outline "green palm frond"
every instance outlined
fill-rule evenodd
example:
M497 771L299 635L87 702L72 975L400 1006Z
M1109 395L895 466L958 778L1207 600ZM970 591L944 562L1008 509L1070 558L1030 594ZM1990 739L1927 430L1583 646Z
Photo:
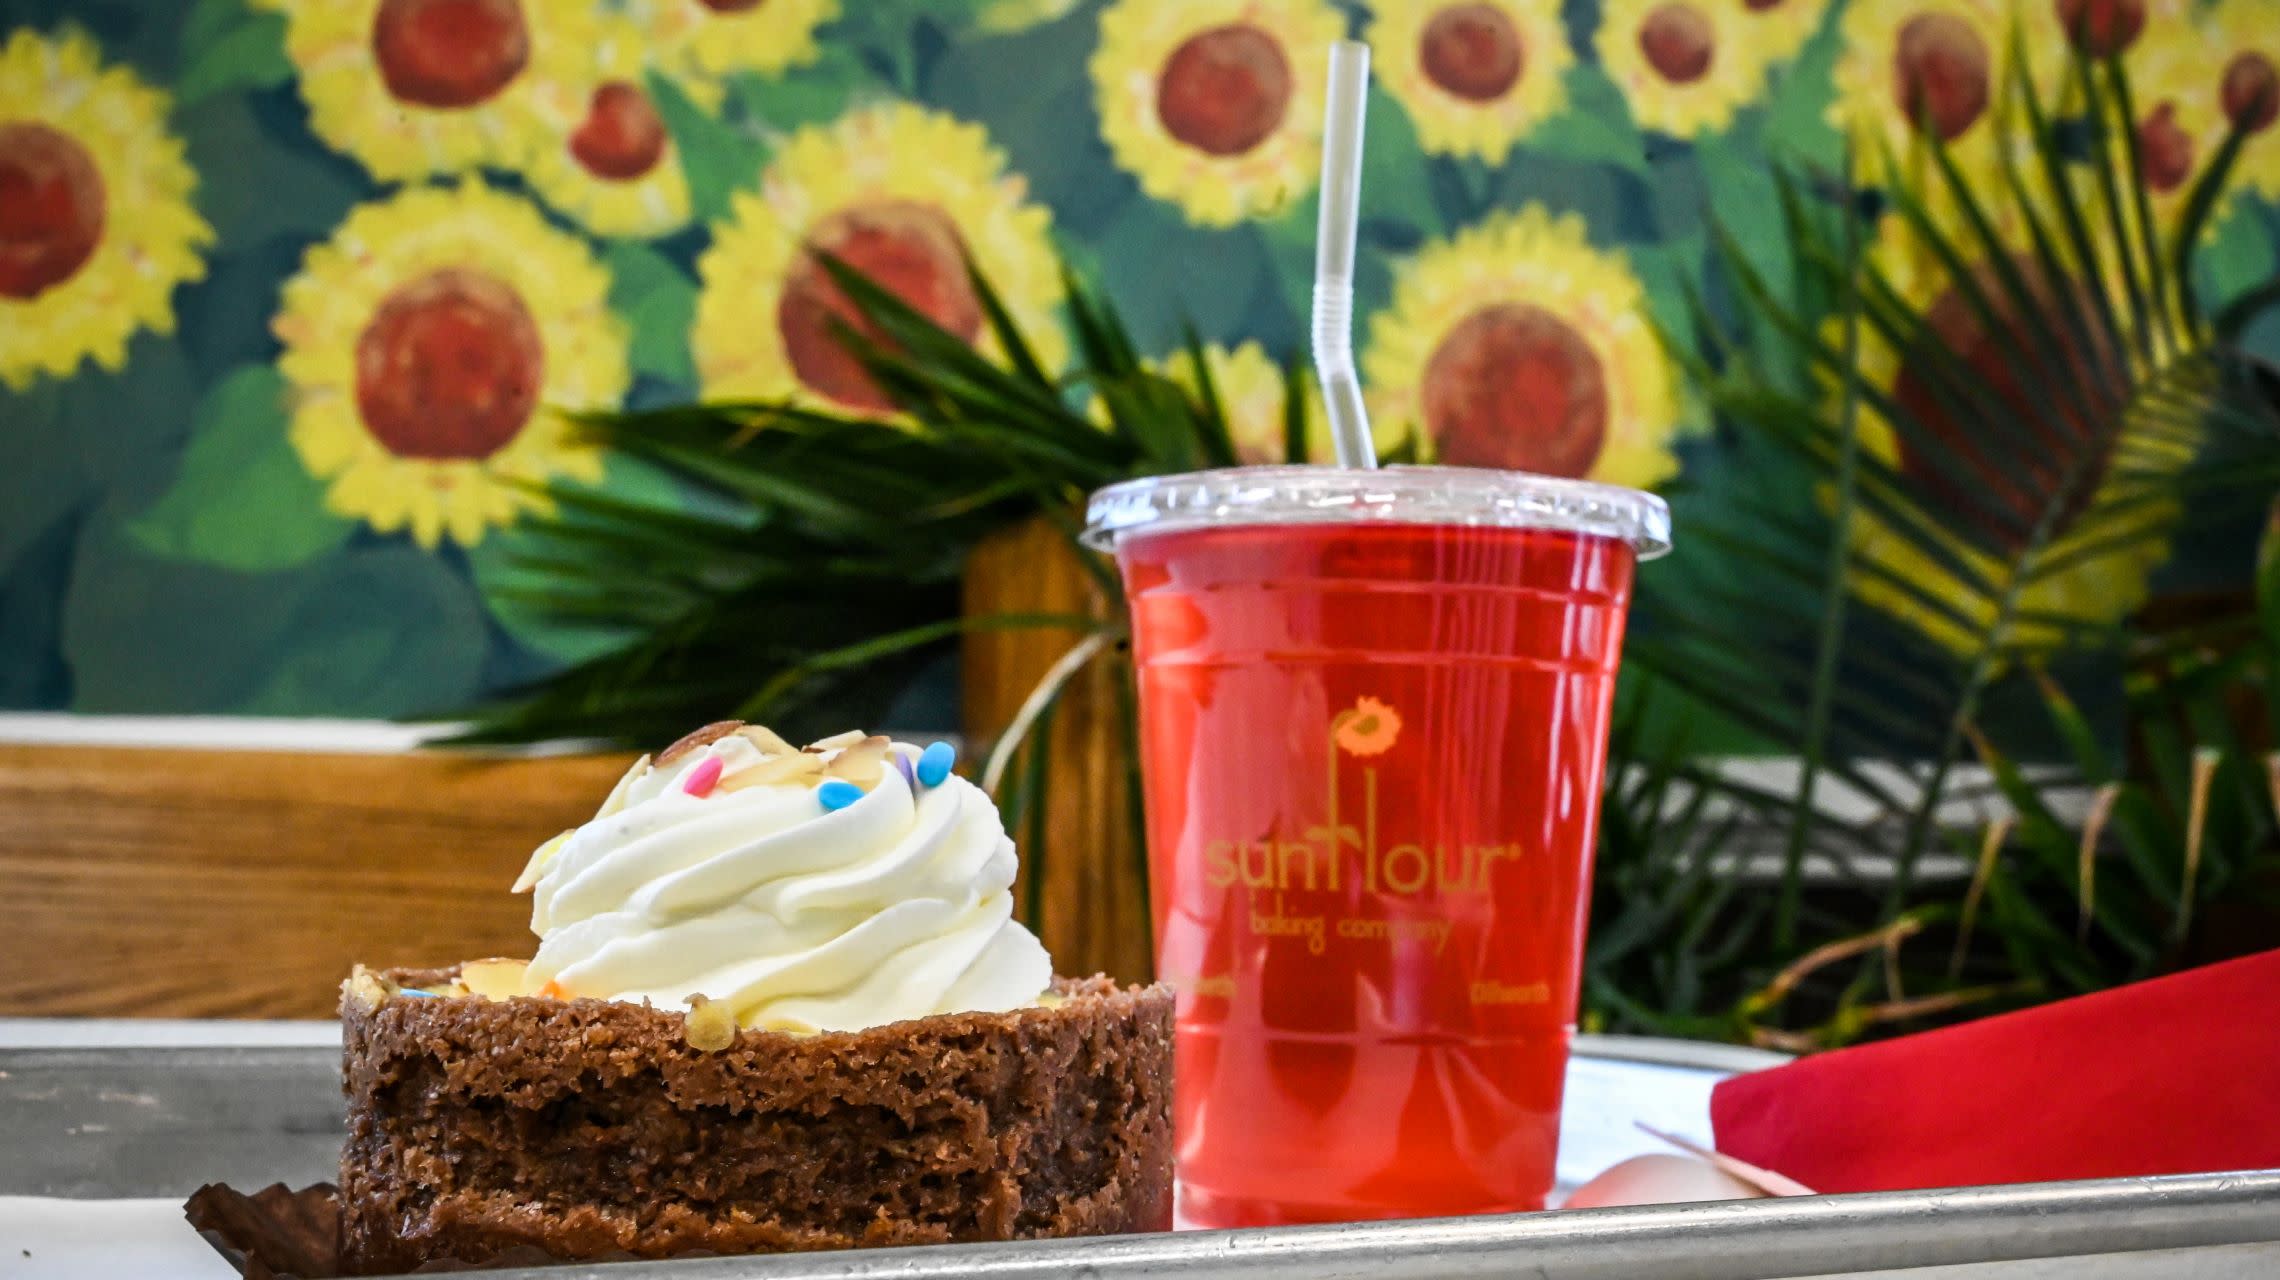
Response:
M2188 956L2208 907L2257 883L2276 836L2258 745L2212 719L2208 708L2243 681L2280 685L2280 665L2241 620L2158 639L2130 620L2051 603L2050 585L2158 551L2193 522L2270 499L2280 480L2280 430L2270 372L2235 346L2243 314L2207 315L2193 296L2192 252L2220 204L2239 145L2239 128L2166 224L2139 180L2132 89L2118 62L2077 61L2060 85L2037 86L2015 46L2011 94L1995 105L2000 181L1975 180L1936 139L1915 164L1876 154L1877 172L1925 174L1856 195L1849 179L1779 177L1777 189L1799 270L1779 288L1721 227L1710 238L1730 310L1688 297L1695 346L1672 348L1728 434L1734 482L1703 509L1681 508L1681 559L1700 554L1701 571L1644 575L1627 663L1637 677L1800 761L1798 787L1785 796L1770 915L1752 925L1696 883L1697 867L1672 868L1649 815L1693 812L1696 793L1672 780L1633 796L1611 791L1602 856L1703 927L1725 918L1748 934L1723 965L1631 974L1612 1026L1657 1026L1644 1010L1724 1010L1726 1033L1783 1044L1830 1044L1929 1010L1950 1015L2145 976ZM2011 816L1989 837L1951 827L1961 766L1980 765ZM1860 851L1875 873L1858 882L1820 859L1826 847ZM1943 853L1981 871L1961 881L1924 879L1925 860ZM2080 684L2121 714L2094 727L2067 687ZM2008 711L2044 707L2040 734L1987 713L1997 701ZM1840 819L1821 799L1823 780L1870 810ZM2116 724L2132 725L2132 762L2110 747ZM2081 795L2105 796L2088 832Z

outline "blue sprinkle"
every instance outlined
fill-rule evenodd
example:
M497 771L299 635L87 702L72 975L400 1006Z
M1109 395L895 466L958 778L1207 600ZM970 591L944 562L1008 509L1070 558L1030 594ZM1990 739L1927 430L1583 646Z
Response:
M916 766L916 770L919 781L928 786L939 786L949 777L955 758L955 748L947 742L936 741L924 749Z
M439 993L413 988L401 988L399 994L406 996L424 998L440 998Z
M830 779L822 783L815 792L825 811L838 811L851 805L864 796L863 790L854 783L841 779Z

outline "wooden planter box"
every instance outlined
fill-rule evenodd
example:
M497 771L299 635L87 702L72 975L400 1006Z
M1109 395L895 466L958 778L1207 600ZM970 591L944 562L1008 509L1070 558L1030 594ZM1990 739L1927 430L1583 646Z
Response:
M1022 848L1024 881L1041 870L1043 883L1036 885L1041 936L1063 974L1085 975L1098 971L1129 981L1145 980L1152 972L1147 885L1128 767L1130 750L1120 708L1120 687L1131 677L1125 653L1112 647L1077 674L1059 700L1045 745L1049 755L1044 848ZM968 617L1005 612L1076 614L1104 618L1122 602L1105 598L1060 529L1042 517L993 536L977 547L969 561L964 584L964 612ZM1086 637L1078 629L1025 628L969 631L963 647L964 727L978 766L1050 668Z
M249 749L221 744L232 731L215 721L216 746L172 747L16 741L0 749L0 983L0 1016L333 1017L340 983L352 964L440 963L473 956L530 954L529 902L507 888L537 842L585 819L630 761L616 754L514 759L455 752Z

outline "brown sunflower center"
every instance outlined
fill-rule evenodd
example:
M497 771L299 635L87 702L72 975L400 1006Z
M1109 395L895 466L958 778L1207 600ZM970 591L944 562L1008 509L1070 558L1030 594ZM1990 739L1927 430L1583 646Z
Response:
M389 92L399 100L438 109L464 108L479 104L501 91L521 73L529 58L529 37L519 0L381 0L374 22L371 45L378 70Z
M1744 0L1744 9L1753 12L1767 12L1779 8L1785 0Z
M1200 31L1179 44L1164 64L1158 76L1156 107L1161 126L1178 141L1217 157L1246 153L1270 136L1283 121L1293 93L1292 71L1280 43L1255 25L1235 23Z
M514 438L535 410L543 373L544 350L535 321L520 296L505 283L477 271L447 267L400 286L382 302L356 342L356 396L366 429L389 451L401 457L440 460L488 458Z
M2244 51L2234 56L2226 65L2221 84L2221 102L2228 119L2248 133L2258 133L2271 126L2280 114L2280 75L2271 59L2256 51Z
M2123 51L2139 37L2146 20L2145 0L2057 0L2056 9L2062 26L2077 49L2096 57L2104 57Z
M1666 3L1649 12L1639 28L1638 41L1641 52L1650 67L1667 81L1677 84L1693 83L1708 73L1714 57L1715 33L1708 16L1688 3Z
M1953 141L1983 114L1989 102L1991 65L1989 50L1977 31L1963 19L1947 13L1923 13L1910 18L1898 31L1894 56L1899 108L1917 129L1929 128L1941 141Z
M1451 328L1428 360L1423 379L1424 418L1443 462L1579 477L1588 473L1602 450L1609 414L1605 369L1578 331L1553 313L1532 304L1502 303L1479 309Z
M100 242L106 215L106 195L100 174L85 148L68 134L34 121L0 124L0 296L26 301L71 277L87 262Z
M2168 193L2181 188L2192 171L2195 150L2193 138L2175 121L2175 104L2164 100L2140 125L2138 131L2140 172L2147 185L2157 192Z
M661 118L641 89L625 81L608 81L593 92L587 116L568 140L571 153L585 169L602 179L617 181L635 180L654 168L666 149L666 132Z
M759 9L765 0L700 0L704 7L718 13L741 13Z
M2121 403L2117 361L2105 342L2077 342L2063 325L2027 328L2015 312L2020 303L2002 288L1992 266L1983 266L1976 276L1999 327L1990 327L1966 293L1951 287L1925 314L1925 335L1903 358L1891 392L1896 405L1934 438L1949 464L1937 462L1931 445L1901 433L1900 469L1933 505L1957 517L1989 546L2004 554L2015 553L2074 465L2085 466L2058 517L2060 533L2082 512L2107 467L2107 457L2082 458ZM2032 259L2016 262L2035 310L2046 316L2061 314L2060 293ZM1965 379L1980 390L1972 401L1989 406L2001 426L1961 412L1956 383ZM2048 344L2055 339L2071 394L2051 395ZM2086 311L2087 300L2078 296L2072 306Z
M888 411L894 405L839 337L839 324L875 340L879 337L825 269L816 254L830 254L891 292L947 331L970 343L980 332L984 316L965 269L962 242L953 222L937 208L908 201L883 201L840 210L819 222L786 276L777 312L778 329L795 372L804 384L843 404L873 411Z
M1490 102L1499 99L1517 83L1524 68L1524 47L1516 26L1503 10L1486 2L1449 5L1435 13L1423 30L1419 47L1420 67L1428 79L1449 95L1475 102Z

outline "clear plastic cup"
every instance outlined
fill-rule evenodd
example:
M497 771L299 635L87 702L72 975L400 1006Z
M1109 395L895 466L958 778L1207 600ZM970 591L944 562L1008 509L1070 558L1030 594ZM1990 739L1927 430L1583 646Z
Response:
M1668 508L1647 493L1516 473L1443 467L1260 467L1141 479L1101 490L1090 503L1087 539L1116 555L1131 605L1159 973L1178 986L1176 1117L1182 1221L1216 1227L1540 1209L1552 1184L1562 1083L1573 1026L1610 706L1635 563L1668 550Z

